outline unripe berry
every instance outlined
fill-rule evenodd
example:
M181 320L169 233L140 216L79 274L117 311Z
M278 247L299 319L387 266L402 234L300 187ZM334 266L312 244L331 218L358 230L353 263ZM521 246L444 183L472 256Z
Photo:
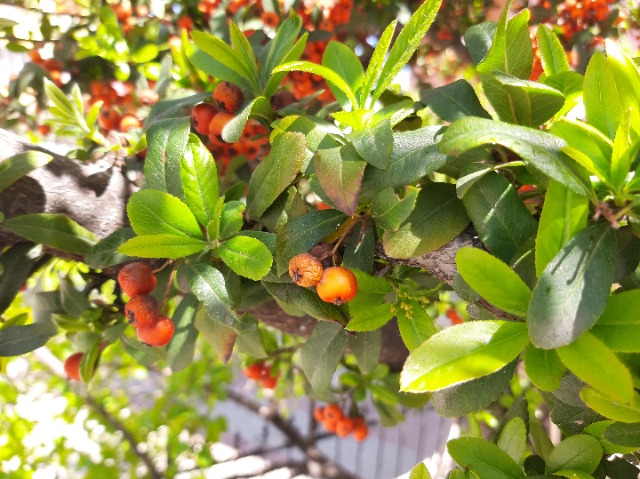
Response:
M157 282L156 278L151 268L144 263L138 262L134 262L126 265L120 269L118 276L118 282L123 291L131 298L138 295L143 295L151 293L155 287Z

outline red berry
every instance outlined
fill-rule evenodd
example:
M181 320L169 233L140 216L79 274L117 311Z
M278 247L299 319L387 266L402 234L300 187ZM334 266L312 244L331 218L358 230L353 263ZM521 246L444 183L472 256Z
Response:
M138 262L134 262L128 264L121 268L118 275L118 282L125 293L131 298L138 295L143 295L151 293L155 287L157 282L156 278L151 268L144 263Z
M155 325L149 328L137 328L137 337L144 343L150 346L157 347L161 347L167 345L172 339L174 332L174 325L170 318L161 315Z
M73 354L66 359L64 363L64 368L65 372L69 378L77 381L81 381L80 370L80 365L84 355L81 351Z
M258 363L254 363L250 365L243 369L243 372L246 377L254 380L258 380L261 378L264 367L263 363L259 362Z
M206 103L200 103L193 107L191 114L194 130L201 135L209 135L209 125L212 119L217 114L217 109L212 104Z
M149 328L155 326L159 318L159 304L152 296L146 295L137 295L130 299L125 306L125 314L130 324L133 324L137 328Z
M227 81L222 81L216 85L212 93L212 97L215 104L219 109L232 113L239 109L244 101L244 97L241 89L237 86Z

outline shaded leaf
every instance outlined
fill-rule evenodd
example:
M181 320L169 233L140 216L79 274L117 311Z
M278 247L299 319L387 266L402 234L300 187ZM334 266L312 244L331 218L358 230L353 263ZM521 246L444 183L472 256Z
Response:
M0 192L19 179L28 174L35 169L40 168L48 164L53 158L50 154L37 151L28 151L26 152L17 154L3 160L0 164Z
M346 334L341 325L331 322L319 322L316 325L312 334L302 347L300 353L302 369L305 375L315 392L320 393L326 391L329 387L334 373L342 356L346 340Z

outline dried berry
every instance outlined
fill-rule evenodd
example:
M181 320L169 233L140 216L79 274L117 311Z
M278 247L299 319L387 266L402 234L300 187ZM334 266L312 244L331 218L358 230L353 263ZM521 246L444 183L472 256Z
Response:
M293 281L300 286L305 287L310 287L318 284L322 277L324 269L321 262L314 256L308 253L303 253L295 256L290 260L288 271Z

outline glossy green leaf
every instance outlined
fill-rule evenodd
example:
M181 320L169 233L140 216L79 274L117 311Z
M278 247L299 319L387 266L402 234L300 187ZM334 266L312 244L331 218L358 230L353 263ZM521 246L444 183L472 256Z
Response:
M485 22L469 27L464 33L464 42L469 52L474 64L477 65L485 59L491 48L497 29L496 23L492 22Z
M231 201L225 204L220 216L220 225L219 238L226 238L235 234L238 233L243 225L244 219L243 214L245 210L245 204L240 201Z
M566 53L560 41L554 32L547 25L541 24L538 27L536 36L538 49L539 54L544 73L548 77L552 75L570 70L568 58Z
M325 391L329 388L334 373L342 356L346 340L346 334L341 325L331 322L318 322L315 327L313 332L309 338L304 344L300 350L301 363L302 369L307 379L316 393L321 393Z
M538 228L535 251L536 273L540 277L547 265L568 242L574 236L586 228L589 209L589 202L587 198L571 191L558 182L551 180L548 186Z
M267 157L262 160L254 172L249 183L247 198L247 215L252 218L259 218L281 193L285 191L297 176L305 159L305 147L306 141L303 133L285 132L276 137L272 145L271 151Z
M293 45L286 53L285 58L277 60L273 67L268 66L261 71L270 71L277 65L294 61L299 60L304 52L309 34L310 33L306 32ZM278 73L271 73L264 89L264 96L267 98L271 98L286 76L287 72L282 72ZM282 25L283 27L293 17L289 17ZM276 57L271 57L271 50L267 62ZM299 32L299 25L296 34ZM292 41L296 40L294 36Z
M232 20L229 24L229 29L230 37L236 61L238 61L242 64L243 70L249 73L247 78L251 80L251 83L257 87L260 83L258 76L258 70L252 46L245 35L236 24Z
M201 251L206 247L206 243L199 239L182 235L162 234L153 234L149 235L142 235L129 239L117 248L117 252L128 256L146 258L163 258L176 259L192 255Z
M628 403L632 402L633 394L633 383L630 371L620 359L603 343L589 332L585 333L570 344L557 348L557 353L564 364L580 379L598 391L609 396L614 399Z
M101 349L100 341L96 341L91 348L90 348L83 354L79 369L81 380L86 383L92 378L97 366L101 353Z
M386 254L393 258L412 258L436 250L459 235L464 229L469 221L461 201L457 198L454 185L442 183L432 183L428 182L422 187L417 199L414 210L400 227L395 232L387 231L383 234L382 241Z
M429 108L444 121L452 122L460 118L467 116L475 116L490 119L491 117L487 111L483 108L472 86L463 78L452 83L440 87L427 89L420 92L420 101Z
M579 434L565 439L558 444L549 455L546 466L546 472L555 473L558 471L569 469L575 469L589 474L595 470L603 456L603 450L598 440L591 436L584 434Z
M411 353L404 366L401 375L401 390L411 392L434 391L488 375L502 368L518 356L528 342L528 337L525 324L510 322L489 320L468 322L450 327L435 334Z
M606 47L607 61L616 83L618 92L620 96L620 102L623 108L623 118L627 119L635 132L640 134L640 128L638 124L640 120L640 72L637 65L634 61L624 50L623 46L613 41L606 41Z
M396 231L409 216L415 207L417 198L420 190L412 186L408 186L405 191L404 197L400 198L391 187L381 190L378 194L374 196L371 206L372 214L377 225L384 230L392 231Z
M272 70L278 65L283 62L293 47L295 43L302 26L302 20L300 16L296 15L290 15L287 19L282 22L279 27L274 38L269 42L267 56L260 73L261 73L263 83L267 83L268 79L272 74ZM270 97L267 93L265 96Z
M352 92L356 93L361 86L364 76L362 65L358 57L351 48L344 44L336 41L330 41L327 45L322 58L322 65L330 69L349 85ZM349 99L342 91L329 81L328 85L336 98L343 108L347 108L349 104Z
M181 198L183 194L180 174L182 158L186 150L190 132L191 122L190 116L183 117L158 120L151 125L147 132L147 141L148 147L144 165L144 171L147 188L163 191Z
M608 137L613 139L623 115L623 107L620 98L620 94L611 68L605 56L597 51L591 58L587 67L584 78L583 91L584 104L587 122L599 130Z
M230 143L236 143L240 141L250 116L264 118L268 120L271 118L271 103L263 96L258 96L251 101L230 120L224 127L221 134L223 141Z
M0 314L4 313L26 281L39 258L42 253L42 248L29 243L21 243L5 250L0 255Z
M358 205L360 189L365 168L367 163L362 160L350 144L343 147L319 150L316 154L314 164L317 177L324 192L334 205L341 211L348 215L353 215Z
M502 395L513 377L517 361L513 361L495 372L482 377L442 389L434 392L432 398L432 404L437 413L444 417L458 417L482 410Z
M348 217L339 211L333 210L323 210L309 213L295 218L287 222L277 232L276 258L277 274L281 275L287 271L289 261L297 254L309 251L315 245L328 235L336 230Z
M540 389L544 391L555 391L560 385L562 377L566 371L566 368L558 356L555 350L548 350L536 348L532 345L529 345L524 356L524 360L525 372L533 384Z
M488 173L475 181L467 190L462 200L468 215L478 232L482 242L492 254L504 262L509 263L522 244L535 233L537 224L511 184L498 173Z
M346 328L350 330L360 332L377 330L393 318L394 314L391 305L387 303L372 302L373 296L359 292L354 299L349 302L349 310L351 318Z
M40 168L48 164L54 158L50 155L39 151L28 151L26 152L17 154L3 160L0 164L0 192L4 190L10 185L19 179L28 174L35 169Z
M127 211L132 228L139 235L164 235L187 236L198 239L204 239L204 236L196 218L187 205L178 198L162 191L150 189L146 189L136 192L131 196L127 205Z
M200 308L197 312L194 322L194 326L202 336L214 349L223 363L227 364L231 357L237 336L237 332L233 329L212 318L206 311L205 308Z
M628 423L635 423L640 422L640 395L635 391L632 402L629 404L613 399L608 395L586 386L580 393L580 397L587 406L603 416L616 421Z
M379 363L381 348L381 330L376 331L359 333L353 336L348 336L348 348L354 355L359 368L362 374L370 374Z
M561 183L576 193L587 196L591 189L590 182L583 171L564 156L561 151L566 146L565 142L556 136L540 130L474 117L466 117L455 122L447 129L440 144L440 149L444 154L456 156L478 147L493 145L500 145L512 151L523 159L530 166Z
M528 313L528 323L532 344L544 349L550 349L569 344L594 325L606 306L615 270L616 235L608 223L591 226L574 236L547 265L533 291Z
M273 258L267 246L258 240L247 236L234 236L223 243L220 248L220 257L236 274L254 280L258 280L265 276L269 271L273 262Z
M316 293L310 290L296 285L292 283L280 283L268 282L263 280L262 283L267 291L282 304L286 306L293 307L299 314L301 312L320 320L345 324L346 319L341 309L331 303L328 303L321 300Z
M181 162L181 167L180 171L185 200L186 204L201 225L207 225L213 217L219 194L219 189L217 169L215 162L211 154L196 135L191 134L187 148Z
M521 79L504 73L495 72L491 74L481 74L483 90L489 101L497 113L500 120L522 126L537 127L548 120L561 109L565 102L565 97L560 91L541 83Z
M378 80L371 96L375 102L394 80L396 76L400 71L409 61L422 41L434 19L443 0L426 0L421 4L398 34L379 73Z
M514 417L506 423L501 432L497 442L497 446L509 455L512 459L518 463L520 463L525 453L527 440L527 428L521 417Z
M396 304L395 311L399 329L403 342L409 351L413 351L438 331L434 322L425 309L417 302L412 300L408 301L402 300L400 304Z
M360 95L360 105L365 108L369 106L368 98L374 90L374 87L378 79L396 28L397 20L393 20L385 29L380 36L370 59L369 64L366 70ZM371 103L375 102L376 98L372 98Z
M352 133L349 138L353 146L360 157L369 164L383 170L387 168L390 164L394 141L393 132L389 120L385 120L372 127L361 129Z
M46 344L49 339L57 333L55 326L51 323L32 323L34 324L10 326L0 329L0 357L15 356L22 355L41 347Z
M472 247L463 247L456 252L456 262L458 271L462 277L476 292L490 303L504 311L520 317L525 317L531 295L531 291L521 278L505 263L488 253L480 249Z
M356 227L352 233L348 236L345 249L343 256L343 266L352 269L358 269L368 273L372 272L375 256L375 251L376 235L374 225L370 222L363 222L360 227Z
M530 37L528 24L530 13L526 8L508 20L509 9L505 8L498 23L491 47L485 58L477 66L477 72L488 74L499 72L505 73L521 79L528 79L531 73L533 60L532 42Z
M95 269L102 269L122 263L130 259L125 255L117 251L126 241L136 236L131 228L121 228L112 233L99 241L90 249L85 258L85 263Z
M591 332L614 351L631 352L640 352L640 289L632 289L634 290L623 291L614 295L610 296L603 312Z
M526 476L523 471L513 459L505 452L494 444L481 438L473 437L464 437L451 440L447 443L447 450L454 460L462 467L468 468L480 478L503 479L522 479Z
M67 253L85 255L96 242L95 235L64 214L58 213L34 213L5 219L2 226L13 233L32 241Z
M617 191L620 191L626 181L640 149L640 141L633 130L630 116L625 116L620 122L615 135L611 159L611 163L610 182Z
M414 466L410 472L408 479L433 479L429 472L426 466L422 461Z
M174 334L166 349L168 363L169 362L172 372L178 372L189 366L193 361L198 333L194 323L198 304L197 298L192 294L187 294L181 299L172 316L172 320L175 328Z

